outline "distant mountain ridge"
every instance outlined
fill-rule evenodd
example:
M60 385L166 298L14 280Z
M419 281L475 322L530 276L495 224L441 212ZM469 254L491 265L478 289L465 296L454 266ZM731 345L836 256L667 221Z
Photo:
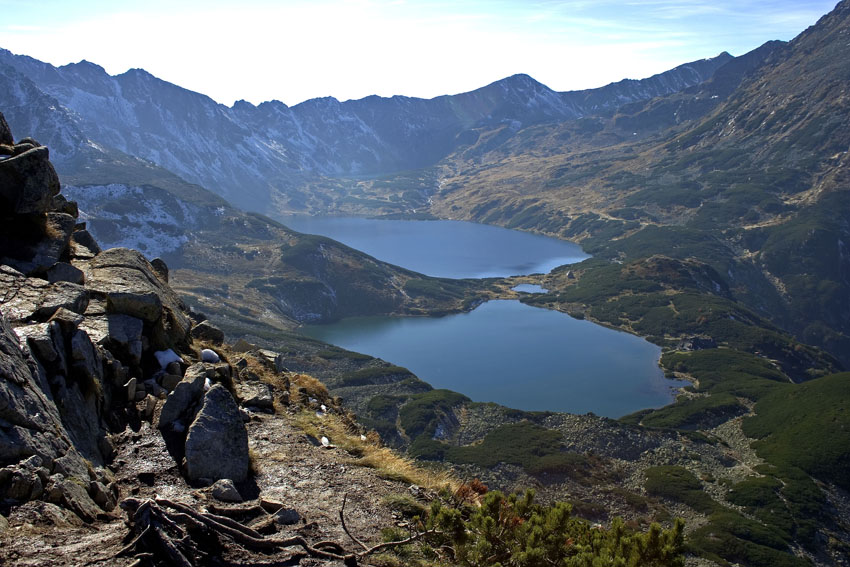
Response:
M622 105L673 93L707 80L719 68L735 58L725 52L713 58L691 62L644 80L625 80L597 89L559 93L525 75L514 75L468 93L423 99L399 96L384 98L374 96L342 102L330 97L308 100L291 108L276 100L255 106L242 100L228 108L203 95L161 80L138 68L110 77L101 66L85 61L58 67L0 49L0 102L12 126L45 139L59 168L73 172L84 161L79 154L102 146L153 162L194 183L202 184L241 207L264 210L274 194L297 186L301 177L375 175L431 166L474 137L473 128L506 123L514 130L532 124L570 119L613 110Z

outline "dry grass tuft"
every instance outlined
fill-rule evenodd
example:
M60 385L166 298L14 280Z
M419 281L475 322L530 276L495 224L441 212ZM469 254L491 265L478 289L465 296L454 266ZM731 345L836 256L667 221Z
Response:
M325 385L317 379L312 376L305 374L295 374L290 380L293 387L297 390L303 389L308 396L315 398L320 401L325 401L329 399L330 395Z
M366 440L362 439L360 432L352 432L349 421L336 414L327 414L319 418L313 410L305 410L295 416L293 422L294 426L318 438L326 436L332 444L350 453L353 457L350 463L357 466L372 468L383 478L413 484L437 492L446 489L454 493L462 485L450 470L429 468L389 448L381 446L376 434L366 435Z

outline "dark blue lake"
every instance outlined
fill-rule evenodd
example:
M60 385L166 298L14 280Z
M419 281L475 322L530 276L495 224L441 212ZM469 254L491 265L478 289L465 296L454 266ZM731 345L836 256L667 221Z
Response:
M301 330L305 334L356 352L366 353L405 367L436 388L446 388L463 393L475 401L496 402L516 409L561 411L579 414L589 412L615 418L645 408L663 406L672 401L671 388L677 383L665 379L657 363L661 349L638 337L574 318L562 313L528 306L519 301L489 301L471 312L437 318L361 317L347 319L334 324L305 326Z
M496 402L516 409L561 411L618 417L644 408L664 406L673 400L671 389L676 383L665 379L657 364L661 349L638 337L613 330L557 312L531 307L516 301L491 301L468 313L435 318L365 317L347 319L334 324L304 326L302 333L347 349L375 356L408 369L436 388L446 388L465 394L475 401ZM556 266L583 260L588 257L577 245L546 237L474 223L453 221L396 221L353 218L286 217L280 220L297 231L328 236L378 258L432 276L466 278L547 273ZM517 291L540 292L543 288L523 284Z
M578 245L548 237L493 226L461 221L429 221L385 220L345 217L325 217L287 216L278 219L296 231L327 236L381 260L432 276L455 278L478 278L547 273L557 266L581 261L589 257Z

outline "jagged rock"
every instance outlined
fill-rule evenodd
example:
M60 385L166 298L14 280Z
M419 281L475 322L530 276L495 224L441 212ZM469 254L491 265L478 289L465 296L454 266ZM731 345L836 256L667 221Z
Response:
M9 525L8 521L4 516L0 515L0 536L2 536L8 529Z
M86 229L75 231L71 236L71 255L76 258L83 259L91 259L101 252L101 248L90 233Z
M75 478L81 480L88 480L89 476L88 467L79 453L72 448L67 454L61 457L57 458L54 462L53 472L61 474L67 478Z
M191 326L191 321L183 311L181 303L174 292L155 275L152 267L139 251L122 248L114 248L100 253L90 262L90 275L87 280L87 286L93 295L105 296L107 303L107 310L111 313L121 313L135 317L153 325L151 336L151 346L158 350L169 348L173 345L185 343Z
M60 327L63 334L70 336L80 325L84 321L84 317L80 314L65 308L61 307L49 318L49 323L55 323Z
M58 175L49 160L49 150L45 147L36 147L15 156L0 161L0 208L18 214L41 214L47 212L52 203L52 198L61 191Z
M116 505L115 499L109 490L100 481L92 481L89 486L89 492L92 499L100 508L108 512L114 509Z
M80 313L84 312L88 302L88 296L86 290L81 286L66 282L59 282L52 284L37 278L29 278L17 270L3 264L0 268L0 288L5 290L2 300L3 310L10 321L47 320L61 308Z
M0 144L5 145L13 145L14 143L13 137L10 129L4 115L0 111Z
M247 433L236 403L228 390L217 383L205 394L203 406L189 428L185 446L186 472L190 481L205 478L216 479L229 478L236 482L240 482L246 479L249 471L249 461Z
M143 330L144 324L142 320L129 315L119 314L100 315L87 317L81 326L89 335L93 342L109 350L130 365L140 365L143 348Z
M48 491L48 501L56 504L60 504L71 510L84 521L88 523L94 522L103 511L92 499L89 495L86 488L73 480L67 479L60 474L56 474L51 477L51 485Z
M61 281L80 285L84 284L85 279L83 271L66 262L56 262L47 272L47 278L50 283L53 283Z
M237 385L237 392L243 406L255 407L260 409L269 410L273 410L273 397L271 388L267 384L260 382L245 382Z
M54 197L51 207L53 211L60 212L70 215L76 219L79 215L79 211L77 203L72 201L68 201L61 193ZM78 222L75 226L79 226Z
M192 337L199 340L204 340L217 345L221 345L224 340L224 332L214 326L209 321L205 320L193 327L191 331Z
M89 298L88 293L84 287L77 284L64 281L59 281L48 286L45 290L37 310L35 316L41 319L47 319L51 317L61 308L80 314L84 313L88 305Z
M220 479L213 484L212 489L212 493L213 497L219 500L227 502L241 502L244 500L231 479Z
M257 358L262 362L270 369L279 373L285 371L284 358L282 354L266 349L257 349L255 352Z
M49 471L42 467L43 460L38 455L34 455L29 458L15 465L0 469L0 498L22 502L38 498L42 495Z
M99 351L92 342L87 332L83 329L78 329L73 333L70 344L71 350L72 368L78 373L90 381L102 382L103 374L103 365L102 356Z
M180 418L182 414L199 400L203 394L204 386L206 379L206 367L200 362L188 368L183 379L167 397L161 411L158 424L160 430L168 427Z
M18 338L11 329L5 317L0 314L0 464L14 463L35 454L51 467L55 459L67 453L70 447L68 434L64 427L42 369L29 355L29 349L21 347Z
M3 261L27 274L39 275L43 274L51 267L65 256L69 249L70 238L76 223L75 217L64 213L49 212L40 221L43 225L29 225L28 234L22 237L17 250L10 253L7 249Z

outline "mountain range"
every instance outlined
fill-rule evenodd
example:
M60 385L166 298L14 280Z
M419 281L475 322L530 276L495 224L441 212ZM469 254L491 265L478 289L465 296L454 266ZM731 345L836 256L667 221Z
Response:
M688 514L688 552L722 565L841 565L849 550L850 516L846 504L848 454L848 375L837 373L850 364L850 104L850 0L846 0L791 42L770 42L738 58L724 53L639 81L624 81L589 91L558 93L524 75L515 75L472 92L426 100L413 98L315 99L289 108L276 101L227 107L136 69L113 77L91 62L58 67L0 50L0 108L13 128L46 143L67 195L80 203L81 217L104 246L131 245L168 260L170 283L192 307L203 308L231 338L241 336L284 353L290 370L317 375L383 440L423 460L442 461L497 487L538 486L545 497L569 497L582 515L603 519L614 508L635 519ZM660 364L668 376L691 381L672 405L615 419L526 412L474 402L457 393L433 389L402 368L288 333L298 322L362 314L430 314L469 309L490 297L504 297L516 281L459 281L431 278L385 264L325 238L301 235L257 212L245 213L236 206L274 216L290 212L466 219L578 241L594 258L526 279L549 290L521 300L641 335L663 348Z
M567 120L614 110L617 106L673 93L706 80L715 70L735 59L725 52L711 59L695 61L641 81L626 80L598 89L559 93L525 75L514 75L471 92L427 100L400 96L385 98L375 96L344 102L331 98L312 99L291 107L274 100L256 106L241 100L229 108L206 97L161 80L138 68L114 77L88 61L57 67L0 49L0 76L4 93L0 100L11 126L52 143L53 159L64 173L80 173L80 158L92 149L108 148L150 161L193 183L201 184L241 207L268 213L270 203L282 198L295 210L300 210L298 195L290 195L303 180L320 177L371 176L431 166L475 137L475 128L507 123L514 131L531 124Z

